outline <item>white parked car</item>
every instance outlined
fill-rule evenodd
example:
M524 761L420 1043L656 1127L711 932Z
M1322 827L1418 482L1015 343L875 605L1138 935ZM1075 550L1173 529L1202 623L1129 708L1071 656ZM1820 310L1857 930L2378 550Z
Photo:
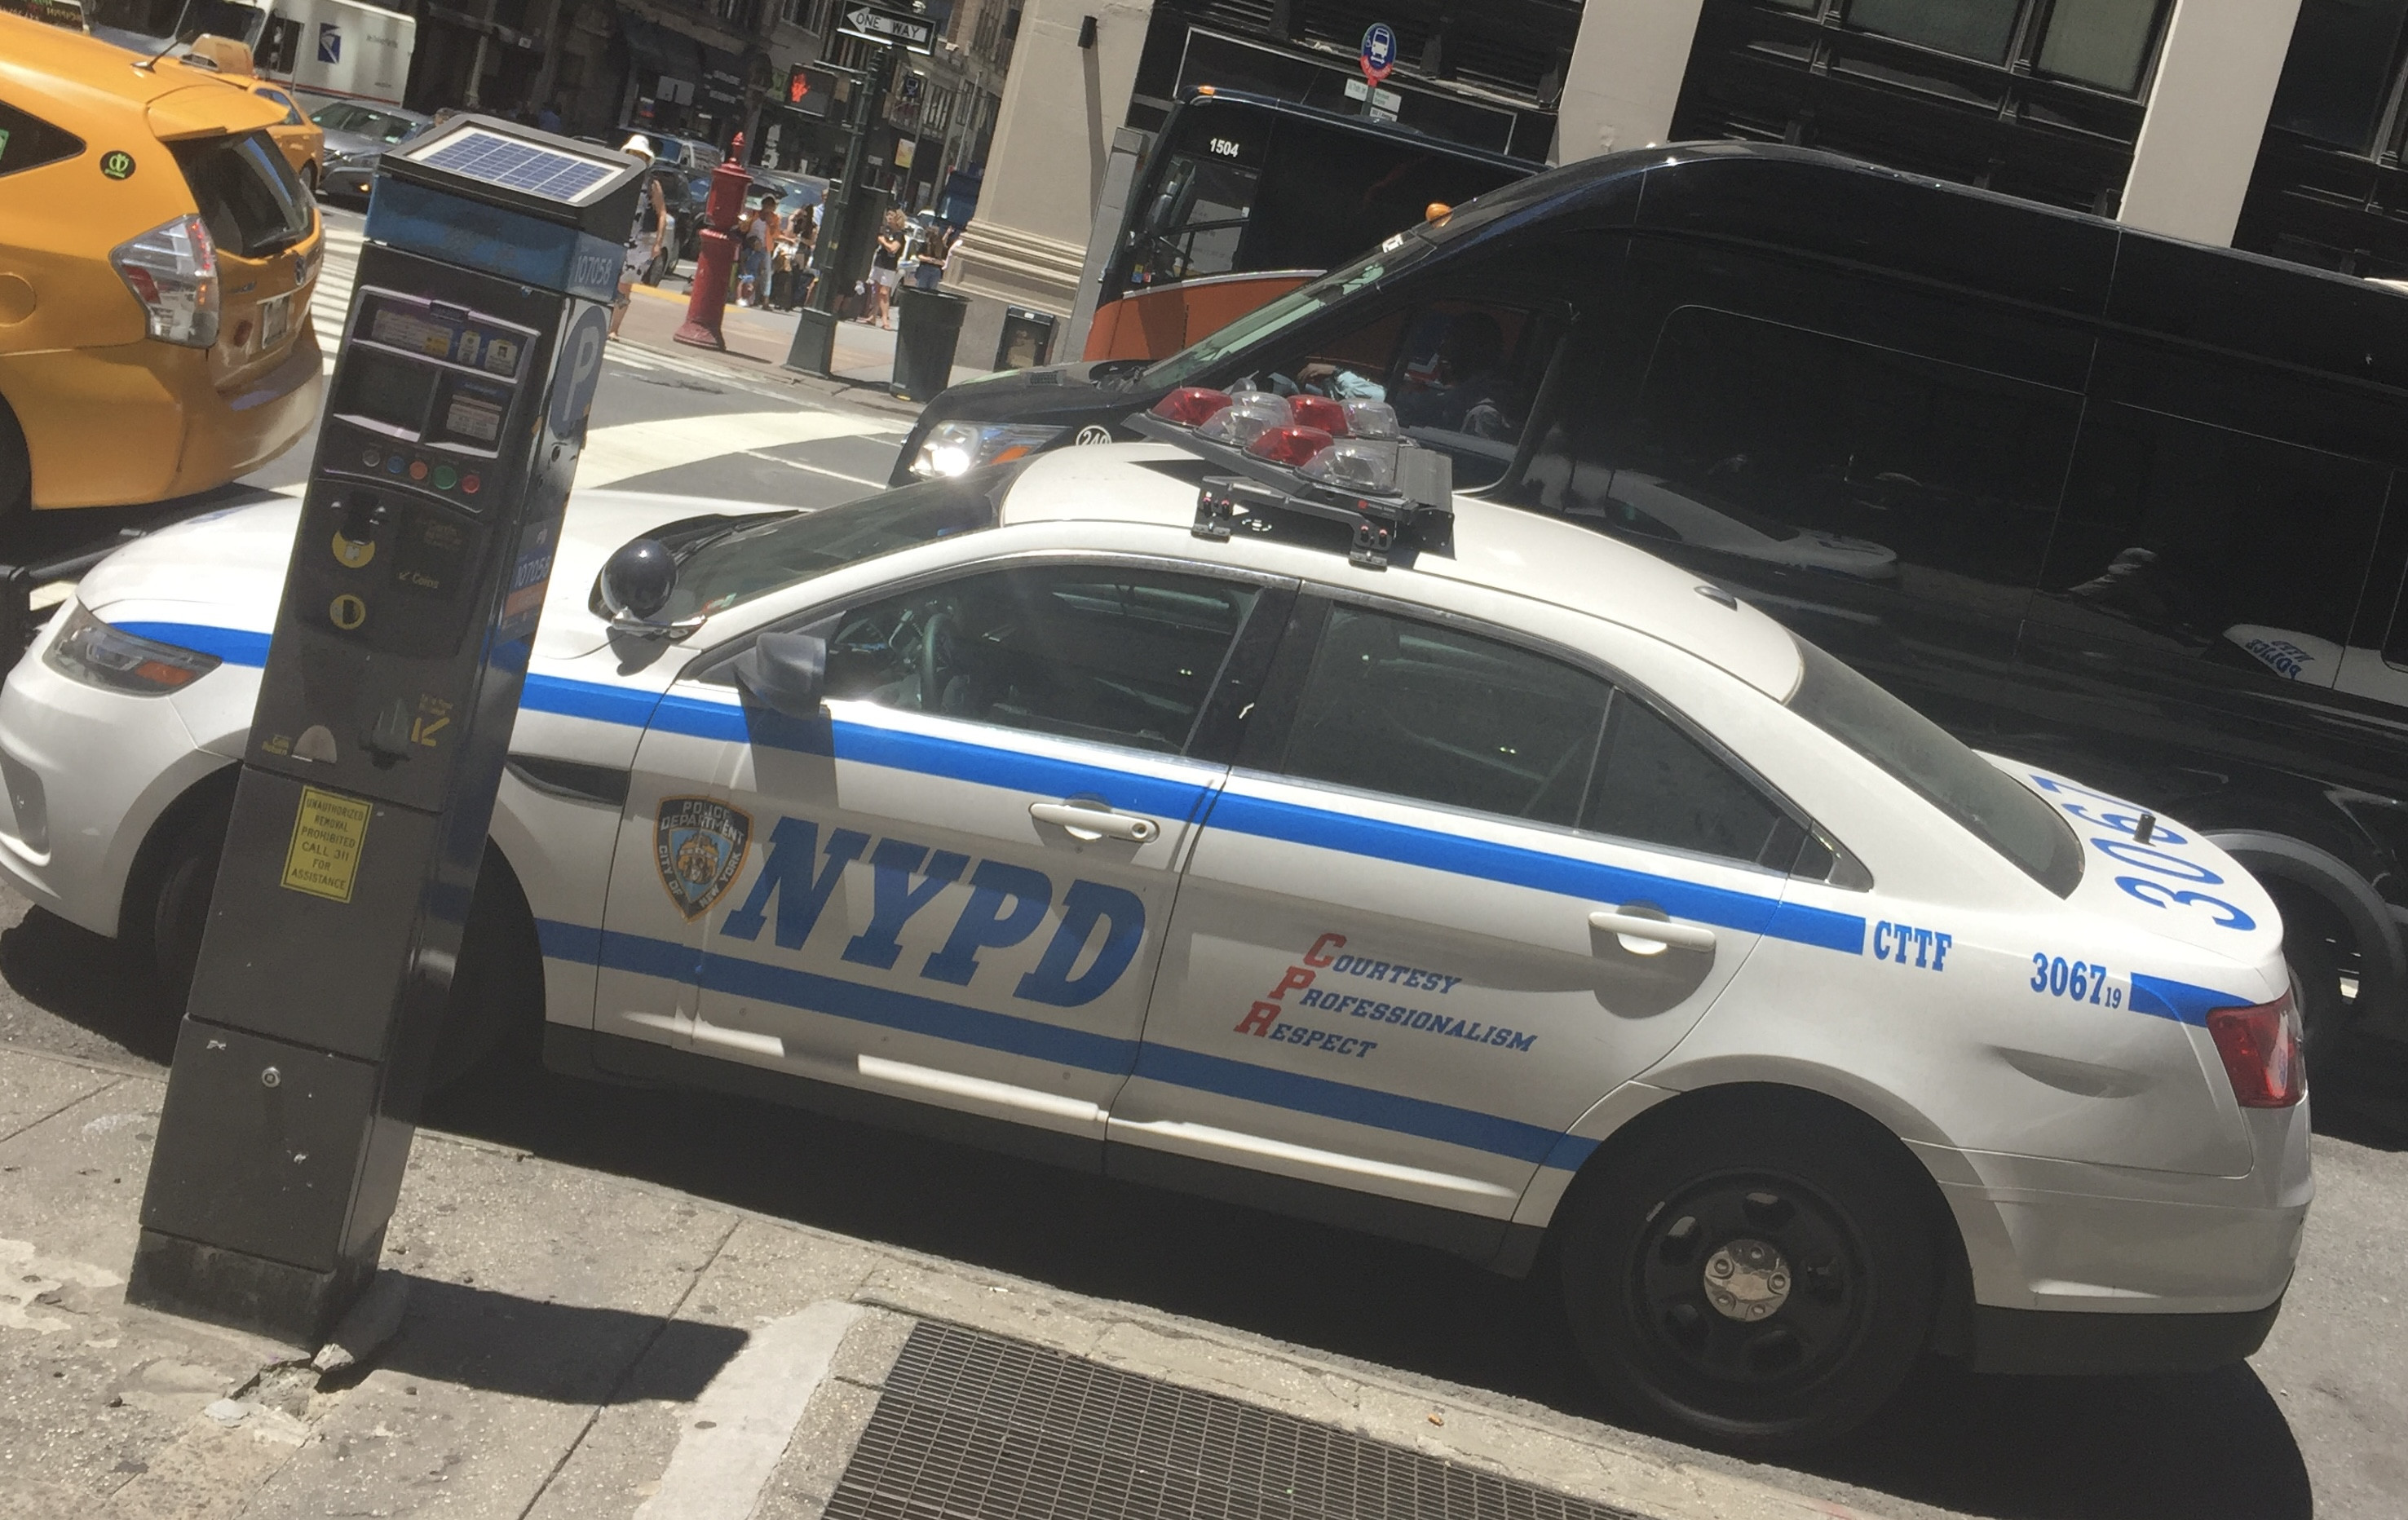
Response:
M1765 616L1627 544L1475 499L1379 566L1350 554L1344 525L1256 509L1225 538L1198 535L1199 459L1170 442L1068 449L808 514L600 492L574 499L526 684L449 1038L473 1052L526 1007L555 1066L766 1093L1426 1242L1519 1273L1554 1234L1571 1325L1597 1375L1640 1411L1700 1439L1758 1452L1826 1440L1867 1417L1928 1347L1996 1369L2158 1372L2219 1365L2255 1350L2281 1305L2312 1190L2303 1083L2277 913L2252 880L2190 829L2063 777L1978 755ZM7 878L50 911L189 967L298 508L275 502L199 519L136 542L94 570L0 695ZM665 605L605 604L596 577L615 549L649 535L676 561Z

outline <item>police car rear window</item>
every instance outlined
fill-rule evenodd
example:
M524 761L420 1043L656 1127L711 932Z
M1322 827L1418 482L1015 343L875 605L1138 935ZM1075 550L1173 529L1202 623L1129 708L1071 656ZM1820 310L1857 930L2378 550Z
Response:
M2070 895L2081 879L2084 860L2079 840L2056 810L1910 707L1816 646L1798 639L1805 674L1787 705L1795 711L1908 785L2060 897Z
M996 526L1002 495L1023 466L1015 464L924 481L819 510L767 519L752 518L698 543L681 555L677 585L663 617L706 616L851 564L954 535Z

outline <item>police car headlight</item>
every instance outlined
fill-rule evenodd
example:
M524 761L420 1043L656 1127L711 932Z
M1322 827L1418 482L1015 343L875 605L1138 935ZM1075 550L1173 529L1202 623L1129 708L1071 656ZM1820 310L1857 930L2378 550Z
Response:
M102 622L78 604L71 609L66 625L44 654L46 665L85 685L139 695L160 695L177 692L222 664L217 657L132 635Z
M1068 430L1063 426L1010 423L996 424L948 422L930 429L911 466L912 474L924 478L959 476L980 466L1016 460L1042 449Z

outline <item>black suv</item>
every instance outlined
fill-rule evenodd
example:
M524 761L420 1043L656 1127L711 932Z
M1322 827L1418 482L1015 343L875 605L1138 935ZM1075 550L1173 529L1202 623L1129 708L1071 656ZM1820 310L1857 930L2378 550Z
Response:
M2061 768L2200 827L2252 868L2281 905L2315 1047L2347 1023L2408 1039L2408 297L2385 287L1797 149L1714 144L1603 157L1538 176L1467 204L1158 364L1073 365L992 377L941 394L916 425L895 476L1130 434L1124 420L1180 385L1388 397L1422 443L1454 453L1457 486L1627 538L1727 585L1866 671L1980 748Z

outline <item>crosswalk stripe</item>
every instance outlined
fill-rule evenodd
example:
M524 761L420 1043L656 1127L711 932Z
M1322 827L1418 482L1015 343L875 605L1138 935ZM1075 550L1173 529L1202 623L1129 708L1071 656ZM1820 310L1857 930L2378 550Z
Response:
M578 479L581 486L598 487L657 471L694 464L723 455L844 437L865 437L892 431L888 423L828 411L733 413L645 421L591 429L579 465Z

